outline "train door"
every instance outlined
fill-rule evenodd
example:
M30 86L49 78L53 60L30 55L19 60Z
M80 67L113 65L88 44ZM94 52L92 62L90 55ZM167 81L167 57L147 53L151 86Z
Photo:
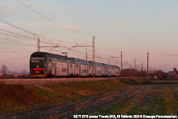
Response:
M54 74L56 77L56 66L54 69Z
M73 76L74 74L74 64L73 63L69 63L69 67L68 65L69 71L69 76Z
M88 75L91 76L92 76L92 66L90 64L88 67Z
M77 76L80 75L80 71L79 64L75 64L75 73L73 73Z
M89 76L89 65L87 63L87 76Z
M74 62L74 75L76 75L76 64Z
M78 64L79 68L79 76L81 76L81 64Z
M49 76L51 76L52 66L52 62L50 58L48 62L49 62Z
M67 63L67 76L70 76L70 67L69 69L70 65L69 67L70 63Z

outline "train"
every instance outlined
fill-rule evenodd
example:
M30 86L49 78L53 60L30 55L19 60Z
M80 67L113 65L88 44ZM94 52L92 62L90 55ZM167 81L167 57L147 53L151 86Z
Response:
M93 62L82 59L70 57L44 52L35 52L31 54L30 59L30 73L31 77L37 78L54 77L88 77L93 76L92 68L93 64ZM94 68L94 74L96 77L103 76L119 76L120 74L120 67L118 66L95 62Z

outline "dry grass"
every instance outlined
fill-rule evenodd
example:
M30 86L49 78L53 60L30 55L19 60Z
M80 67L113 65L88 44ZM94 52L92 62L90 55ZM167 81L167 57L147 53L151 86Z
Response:
M1 99L0 97L1 106L8 107L6 106L22 105L20 104L27 105L34 103L36 100L36 96L34 91L33 88L23 85L10 85L3 83L5 82L0 82L0 95Z
M150 114L177 114L178 104L177 98L178 96L178 91L177 84L171 84L166 85L164 81L164 85L158 81L159 82L153 82L149 80L145 79L123 79L119 80L109 80L97 81L75 82L65 83L42 85L44 86L16 85L8 85L2 82L0 84L0 115L2 114L2 110L6 111L7 115L13 112L3 108L6 107L11 107L14 105L18 106L17 111L12 113L22 112L33 117L39 117L40 114L43 117L47 117L52 119L56 114L55 110L66 115L67 111L71 111L71 115L74 112L82 112L84 108L87 113L96 114ZM33 110L37 111L32 115L29 113ZM23 110L19 108L21 106L23 106ZM61 116L59 113L56 117ZM26 113L23 111L28 111Z

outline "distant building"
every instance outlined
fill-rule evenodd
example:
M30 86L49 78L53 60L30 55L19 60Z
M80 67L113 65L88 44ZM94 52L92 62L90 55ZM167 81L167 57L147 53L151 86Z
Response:
M168 75L173 75L177 73L174 71L170 71L169 70Z
M14 77L19 77L20 75L16 73L16 74L11 75Z
M174 71L169 71L168 74L168 78L178 78L178 74Z

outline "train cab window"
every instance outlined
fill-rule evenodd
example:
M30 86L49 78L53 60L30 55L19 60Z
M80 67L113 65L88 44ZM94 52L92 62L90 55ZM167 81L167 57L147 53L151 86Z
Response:
M74 65L77 67L75 68L79 68L78 64Z
M45 59L45 57L32 57L31 60L32 63L43 63Z
M70 64L70 68L73 68L73 66L74 65Z
M85 69L84 68L83 73L87 73L87 70Z
M66 68L62 68L62 72L66 72Z

